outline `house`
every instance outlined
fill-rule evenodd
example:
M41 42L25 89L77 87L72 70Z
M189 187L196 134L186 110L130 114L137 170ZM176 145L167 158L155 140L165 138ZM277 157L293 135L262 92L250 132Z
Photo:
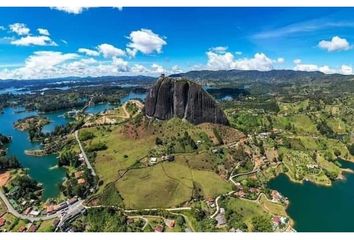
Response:
M32 210L32 212L31 210L29 214L33 216L38 216L40 213L40 211Z
M272 190L271 195L272 197L272 201L275 202L280 202L283 198L283 197L278 191L274 190Z
M78 201L78 199L75 195L74 197L68 200L67 203L69 205L71 205Z
M150 166L151 165L157 163L157 158L155 157L151 157L149 161Z
M162 160L163 160L166 161L164 160L169 161L174 161L175 157L172 155L164 155L166 156L162 156Z
M85 160L83 154L81 152L79 155L79 161L84 161Z
M6 222L6 220L2 218L0 218L0 227L4 226Z
M86 183L86 180L84 178L80 178L79 180L78 178L78 184L81 184L82 185Z
M247 195L246 194L243 190L240 190L234 193L234 194L236 197L243 198Z
M77 179L82 177L84 172L82 171L78 171L74 173L75 178Z
M18 232L24 232L28 229L24 226L20 226L18 230Z
M220 208L219 213L215 218L215 219L217 222L217 227L221 227L225 225L226 223L225 214L225 210L224 208Z
M276 216L275 215L272 219L273 225L274 227L278 227L281 223L280 217Z
M55 211L55 205L48 205L47 204L46 209L47 214L53 214Z
M28 207L28 208L24 210L23 214L26 215L27 215L31 212L32 208L30 207Z
M176 223L176 221L174 220L169 219L165 219L164 221L167 227L172 228L174 228Z
M213 208L214 206L215 208L215 203L213 198L209 197L206 199L206 202L208 206Z
M163 226L161 225L157 225L154 230L154 232L163 232Z
M33 224L32 223L28 230L28 232L36 232L37 230L37 226Z

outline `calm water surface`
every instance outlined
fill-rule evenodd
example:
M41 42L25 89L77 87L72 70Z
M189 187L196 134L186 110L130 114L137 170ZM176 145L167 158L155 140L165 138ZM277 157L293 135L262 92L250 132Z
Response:
M295 222L294 228L300 232L321 232L326 231L331 232L342 231L349 232L354 232L354 174L346 174L346 179L342 181L339 180L333 183L333 186L327 187L317 185L307 182L300 184L291 182L287 176L282 174L269 182L268 186L272 189L276 189L284 195L289 198L290 204L287 210L288 214ZM343 167L354 169L354 163L341 161Z

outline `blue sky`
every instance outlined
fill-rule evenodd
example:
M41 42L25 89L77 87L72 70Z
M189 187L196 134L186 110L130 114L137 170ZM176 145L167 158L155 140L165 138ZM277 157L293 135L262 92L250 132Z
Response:
M348 8L122 8L93 8L87 9L73 8L61 9L39 8L0 8L0 79L14 78L19 79L60 77L67 76L136 75L155 75L202 69L218 70L223 69L253 69L265 71L273 69L290 69L312 71L318 70L327 73L335 73L351 74L354 63L354 9Z

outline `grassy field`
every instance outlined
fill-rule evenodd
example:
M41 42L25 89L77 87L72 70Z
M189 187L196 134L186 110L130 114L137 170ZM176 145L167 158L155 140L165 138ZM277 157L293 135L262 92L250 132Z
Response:
M0 216L4 214L6 211L7 213L7 209L6 206L2 200L0 198Z
M231 209L241 215L242 220L247 226L249 231L252 231L253 227L252 222L252 218L256 216L261 216L261 215L269 217L270 216L261 206L254 202L243 200L236 198L228 198L225 203L225 207L229 209Z
M192 170L182 163L174 162L166 162L147 168L130 170L122 179L118 181L116 185L124 200L124 203L127 208L152 208L175 207L191 199L193 184L193 180L201 186L204 196L214 197L219 194L227 192L231 190L231 185L212 172L197 170Z
M154 145L154 137L149 137L142 139L136 139L138 140L131 139L123 135L120 131L120 127L115 127L111 132L100 129L92 128L90 129L96 137L92 140L87 141L87 145L94 144L100 142L104 142L107 146L106 150L97 152L97 156L94 165L97 173L104 182L106 184L113 181L117 179L119 170L125 169L132 165L139 159L147 155L149 151Z
M265 195L262 195L259 200L260 206L262 206L262 208L271 214L277 216L287 216L287 214L283 205L269 201L266 197Z
M38 232L52 232L54 229L53 224L55 220L56 219L52 220L43 221L40 225L37 231Z

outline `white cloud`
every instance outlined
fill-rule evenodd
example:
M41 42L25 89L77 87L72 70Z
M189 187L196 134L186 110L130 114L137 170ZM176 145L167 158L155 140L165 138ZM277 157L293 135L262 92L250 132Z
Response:
M296 63L296 65L301 63L303 61L300 59L296 59L292 62L294 62L295 65Z
M308 72L314 71L318 71L322 72L326 74L332 74L337 73L347 75L353 74L352 67L348 65L342 65L339 69L333 68L327 65L324 65L320 66L316 64L305 64L299 59L295 59L297 60L294 60L295 67L292 69L299 71L310 71Z
M329 52L345 50L349 50L350 49L350 45L348 41L345 39L338 36L334 36L331 40L327 41L328 40L323 40L318 43L318 46L323 49L325 49Z
M276 62L279 64L283 64L285 61L285 59L281 57L277 58Z
M174 67L173 65L171 69L172 73L181 73L182 71L182 70L178 65L174 65Z
M57 46L57 44L47 36L27 36L11 41L12 46L13 45L22 46L44 46Z
M153 72L160 74L164 73L167 71L162 67L164 66L159 65L154 63L154 64L151 65L151 68Z
M82 53L88 56L99 56L100 53L98 51L84 48L79 48L78 51L80 53Z
M10 24L9 27L11 31L17 34L22 36L24 35L28 35L30 32L30 30L25 24L21 23L13 23L15 24Z
M353 74L353 70L351 66L347 65L342 65L340 71L340 73L347 75L349 75Z
M130 34L128 38L131 42L126 45L133 50L142 52L142 53L146 54L150 54L154 52L161 53L162 49L163 46L167 44L165 40L157 34L148 29L140 29L142 30L132 31Z
M220 53L225 53L228 49L228 47L224 46L217 46L219 47L214 47L209 50L215 52Z
M112 60L112 65L115 66L118 72L127 72L129 71L128 62L124 60L121 58L113 57Z
M88 9L88 8L76 6L67 6L65 7L54 7L53 9L66 12L66 13L73 14L81 14L84 10Z
M318 68L319 71L324 73L327 74L331 74L336 73L336 70L329 67L330 66L325 65Z
M73 53L67 53L65 54L60 52L50 51L37 51L32 55L28 58L27 58L25 62L25 66L29 68L36 68L40 69L45 68L51 68L56 65L60 64L68 60L70 60L75 59L79 57L77 54Z
M3 31L7 29L5 27L0 25L0 31Z
M263 53L256 53L253 58L247 58L235 59L233 54L229 52L222 53L213 51L209 51L206 53L208 58L207 68L214 70L226 70L230 69L249 70L254 70L267 71L273 69L273 61L269 58Z
M98 49L100 53L102 53L105 58L116 57L124 56L125 54L124 50L117 48L112 45L105 43L100 45L96 48Z
M47 36L50 36L49 31L46 29L42 28L38 28L37 30L39 34Z
M242 51L236 51L235 54L238 55L242 55Z

